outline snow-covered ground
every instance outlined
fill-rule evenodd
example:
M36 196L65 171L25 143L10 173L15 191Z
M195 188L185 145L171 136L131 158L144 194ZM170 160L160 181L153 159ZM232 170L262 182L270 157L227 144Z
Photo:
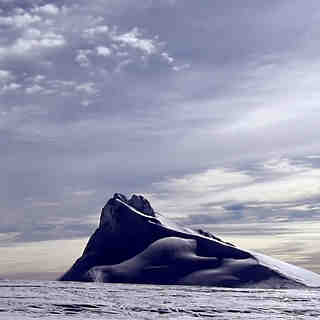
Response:
M246 319L317 319L320 315L320 290L276 290L254 289L235 289L189 286L164 286L91 283L31 281L0 281L0 319L17 319L21 320L42 318L49 319L167 319Z

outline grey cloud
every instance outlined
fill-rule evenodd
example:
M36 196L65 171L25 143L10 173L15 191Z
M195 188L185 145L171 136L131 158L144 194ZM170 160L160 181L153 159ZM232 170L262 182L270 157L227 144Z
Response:
M271 115L271 124L252 128L252 124L266 119L265 114L252 120L250 114L270 105L284 106L283 96L288 96L287 82L298 72L306 82L303 88L309 88L306 96L317 97L308 77L304 78L313 68L314 34L313 13L316 2L312 1L308 6L286 1L271 1L261 4L254 1L236 2L205 1L200 5L192 2L150 1L141 3L129 1L71 1L2 1L3 16L16 15L14 8L20 7L30 11L46 4L68 7L67 13L51 17L53 25L39 23L37 27L43 35L51 31L65 38L65 45L25 56L2 57L0 68L11 72L14 82L21 87L0 95L1 199L2 220L20 232L35 230L37 239L53 238L60 235L40 229L48 217L55 218L94 215L113 192L158 192L153 183L172 177L180 177L218 167L243 170L255 178L255 182L272 181L277 174L268 174L257 164L277 154L287 153L290 159L318 152L317 136L318 120L307 107L301 121L294 120L275 122L279 114ZM221 203L223 210L220 218L208 216L212 203L206 201L198 208L197 215L189 216L189 223L200 221L204 223L253 219L275 218L268 208L250 208L247 203ZM79 189L95 190L86 204L76 201L68 202L68 195ZM281 214L289 219L317 215L310 205L308 213L283 210ZM59 202L61 207L29 208L27 198L44 203ZM71 223L66 222L66 227L60 230L61 236L72 237L77 234ZM6 28L8 43L1 43L2 48L17 39L16 31ZM299 107L287 108L284 113L310 105L303 95L298 100ZM104 56L98 55L97 46L109 47L112 55ZM293 82L289 88L293 93L300 90L302 84ZM91 228L79 225L79 235L83 235ZM76 60L81 52L86 54L82 58L82 68ZM101 34L93 32L99 27L107 26ZM303 45L308 43L308 54L304 55ZM318 160L314 159L309 164L318 167ZM243 120L245 127L236 127ZM25 241L32 239L23 234ZM39 222L33 226L31 220Z
M308 158L296 158L291 162L284 158L260 163L255 161L254 165L246 164L238 164L232 169L223 168L217 171L207 171L173 178L169 180L154 184L152 189L155 202L163 210L169 211L173 216L185 217L181 219L187 224L233 223L282 222L308 221L316 218L320 214L319 197L316 187L319 172L318 166L314 166Z
M247 206L247 204L235 205L226 206L226 211L223 212L223 215L216 215L215 211L211 212L210 208L210 204L204 206L208 213L204 214L200 212L196 214L189 214L186 218L182 218L183 223L190 225L199 224L208 225L212 224L235 223L261 223L265 222L277 224L279 222L296 222L315 219L319 216L319 200L314 202L317 206L317 210L312 211L312 205L304 211L287 208L280 208L277 204L265 206L265 205L258 204L254 207ZM291 203L292 208L293 207L300 204ZM304 201L303 205L306 205Z
M209 231L225 237L232 236L261 236L261 237L265 236L269 236L273 237L283 235L295 235L300 232L293 229L286 223L267 223L263 222L255 223L237 223L231 224L227 222L221 222L218 224L196 224L201 225L209 230Z
M81 223L73 224L68 224L64 227L44 224L38 225L33 225L32 228L28 228L24 227L23 230L14 230L19 233L14 239L10 241L16 245L20 243L40 241L68 239L76 239L80 238L89 237L94 231L96 227L88 224L79 224Z
M245 207L244 205L240 204L231 204L233 205L225 206L224 208L229 211L240 211L244 209Z

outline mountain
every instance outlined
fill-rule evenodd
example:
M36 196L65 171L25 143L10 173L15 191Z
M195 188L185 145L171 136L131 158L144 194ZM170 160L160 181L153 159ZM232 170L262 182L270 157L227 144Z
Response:
M102 209L99 226L89 240L81 256L73 265L59 280L66 281L91 281L137 283L201 285L212 286L243 287L284 288L305 286L320 287L320 275L259 253L242 249L217 237L210 233L202 230L195 230L181 226L160 214L153 209L148 200L141 196L134 195L128 200L124 195L116 193Z

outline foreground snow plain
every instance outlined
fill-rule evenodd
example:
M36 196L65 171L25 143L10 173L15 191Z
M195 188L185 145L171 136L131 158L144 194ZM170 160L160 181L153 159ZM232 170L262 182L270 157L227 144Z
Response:
M12 320L43 319L99 319L103 318L116 319L226 319L317 319L320 315L320 289L288 289L282 290L249 288L251 289L236 289L192 286L166 286L98 283L89 283L46 281L17 281L1 280L0 285L0 319Z

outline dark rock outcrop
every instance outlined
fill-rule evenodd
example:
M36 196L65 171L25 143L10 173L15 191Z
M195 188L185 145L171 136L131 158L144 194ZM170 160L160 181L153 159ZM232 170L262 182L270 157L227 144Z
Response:
M89 240L84 250L82 255L74 264L59 280L82 281L86 281L85 274L88 270L94 266L101 265L111 265L120 263L136 255L146 249L148 245L160 238L160 234L150 233L149 226L145 223L145 219L139 216L129 215L125 207L121 206L115 199L119 199L133 206L152 218L155 215L153 209L148 201L144 201L138 196L134 196L128 201L125 196L116 193L113 198L109 200L102 210L101 213L99 226Z
M134 195L129 199L120 194L115 194L102 209L99 226L89 240L81 256L74 264L59 280L68 281L93 281L130 282L168 284L188 284L230 286L240 286L264 282L269 287L293 286L298 285L320 286L320 276L314 273L257 253L241 249L216 237L210 233L202 230L194 230L180 226L156 212L145 198Z
M203 245L201 247L203 251L207 251L207 246L212 244L209 238L233 247L234 246L221 240L210 233L202 230L193 230L182 227L175 224L154 211L148 200L141 196L133 195L129 200L122 194L116 193L107 203L103 208L101 213L99 226L90 238L82 255L74 264L59 280L69 281L87 281L86 273L91 267L102 265L112 265L120 263L133 257L145 250L150 244L161 238L178 236L179 237L191 239L199 235L198 241L202 241ZM246 253L239 250L240 259L242 254L246 257L250 256ZM133 208L144 215L132 213L132 208ZM199 255L206 255L206 252L200 252ZM122 205L126 202L129 206ZM169 224L170 229L166 228ZM164 220L164 223L159 220Z

